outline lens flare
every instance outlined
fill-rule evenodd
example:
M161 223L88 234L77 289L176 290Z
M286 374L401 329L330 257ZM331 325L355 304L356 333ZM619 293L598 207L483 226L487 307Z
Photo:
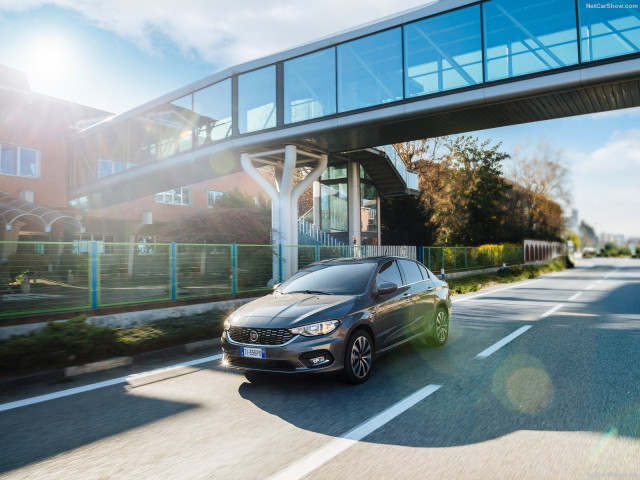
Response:
M528 355L522 354L506 358L495 373L493 380L493 392L508 409L529 414L536 414L546 409L551 405L554 395L553 382L540 360Z

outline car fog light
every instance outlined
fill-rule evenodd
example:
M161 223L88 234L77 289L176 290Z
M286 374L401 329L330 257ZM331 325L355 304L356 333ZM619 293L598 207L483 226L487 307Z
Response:
M317 357L313 358L310 360L313 365L314 363L314 365L325 361L325 357L323 356L319 356L321 357Z

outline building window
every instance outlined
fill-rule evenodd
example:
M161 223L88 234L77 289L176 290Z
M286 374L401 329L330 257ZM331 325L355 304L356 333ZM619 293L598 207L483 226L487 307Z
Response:
M406 25L404 29L405 73L405 81L406 97L413 97L482 83L482 43L480 5L451 12Z
M213 208L216 202L220 199L229 196L227 192L208 190L207 193L207 204L208 208Z
M112 175L133 167L138 166L135 164L118 161L99 159L98 162L98 178L100 178Z
M191 187L178 187L165 192L157 193L155 197L156 204L157 203L172 205L191 206Z
M483 4L484 38L485 59L486 65L485 71L486 81L492 81L578 64L578 50L576 34L576 21L575 4L573 0L549 0L537 2L514 2L510 0L491 0Z
M284 87L285 123L292 123L334 114L336 109L335 48L330 48L288 61L284 63Z
M615 56L630 54L640 52L640 15L637 2L630 2L613 3L616 8L606 8L607 3L600 4L596 2L579 2L580 30L582 61L587 62Z
M339 45L337 51L338 81L338 111L343 112L378 105L403 99L403 77L402 42L401 29L397 28Z
M106 234L86 233L84 234L77 234L72 249L72 253L77 254L88 253L89 249L89 242L96 241L97 243L97 250L99 254L116 254L115 242L117 242L117 235L113 234Z
M232 134L232 110L231 87L231 80L227 79L204 89L194 93L194 111L197 116L197 137L198 145L206 144L226 138Z
M0 174L27 177L38 177L39 169L39 151L35 149L8 144L0 144Z
M265 129L275 127L277 119L276 112L276 71L275 66L270 66L238 76L238 127L241 134Z

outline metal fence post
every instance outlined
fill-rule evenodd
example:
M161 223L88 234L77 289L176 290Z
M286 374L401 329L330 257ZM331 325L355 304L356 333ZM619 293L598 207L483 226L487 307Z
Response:
M457 270L457 246L454 246L454 264L453 269L454 271Z
M91 285L90 289L91 295L91 301L92 309L96 310L99 304L98 299L98 281L99 277L98 264L98 256L97 241L91 241L91 258L90 262L91 280Z
M428 258L427 260L428 264L428 268L431 269L431 255L430 250L431 252L431 247L427 247L428 250L427 255L428 253Z
M319 244L316 244L315 253L315 260L316 262L320 260L320 249Z
M175 242L171 242L170 253L170 268L171 300L176 302L177 296L177 278L176 251L177 251Z
M443 281L445 278L445 248L443 245L442 250L442 257L441 270L441 274Z
M234 296L237 292L237 246L235 242L231 246L232 270L231 274L232 278L232 293Z
M465 247L465 269L468 269L468 247Z
M279 266L279 271L278 273L279 283L282 283L283 275L283 263L282 248L282 244L279 244L279 254L278 252L279 258L278 264Z

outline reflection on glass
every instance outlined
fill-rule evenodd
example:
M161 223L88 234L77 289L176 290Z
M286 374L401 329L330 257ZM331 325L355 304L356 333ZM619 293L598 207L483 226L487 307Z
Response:
M321 220L322 230L330 232L348 232L348 216L347 193L347 182L328 185L321 184Z
M426 19L418 22L406 25L404 29L405 61L405 90L407 98L482 83L482 54L480 14L480 7L476 5L471 7Z
M640 8L636 2L618 1L600 3L583 0L578 1L579 8L581 47L582 61L590 61L622 55L640 52ZM611 5L619 6L621 8L615 8Z
M361 232L378 232L377 197L377 190L375 186L363 183L360 184L361 193Z
M573 0L542 0L534 2L516 2L509 0L492 0L483 4L485 32L485 42L486 80L490 81L572 65L578 63L575 4Z
M194 111L197 116L197 121L195 126L195 130L198 146L225 138L232 134L232 110L231 87L231 79L227 79L194 93Z
M194 146L194 127L197 122L197 116L193 113L192 94L162 105L155 110L155 122L157 127L158 137L158 143L156 149L156 158L165 158L184 151L191 150Z
M338 110L342 112L395 101L402 99L403 94L402 77L402 51L401 28L394 29L346 43L338 46L337 54L338 62Z
M238 125L240 133L246 133L265 129L275 127L277 119L276 114L276 85L275 66L271 66L238 76Z
M284 87L285 123L290 123L307 120L333 114L336 112L335 57L335 47L288 61L284 63Z
M322 174L321 179L322 180L347 179L347 168L345 163L341 164L328 166Z

